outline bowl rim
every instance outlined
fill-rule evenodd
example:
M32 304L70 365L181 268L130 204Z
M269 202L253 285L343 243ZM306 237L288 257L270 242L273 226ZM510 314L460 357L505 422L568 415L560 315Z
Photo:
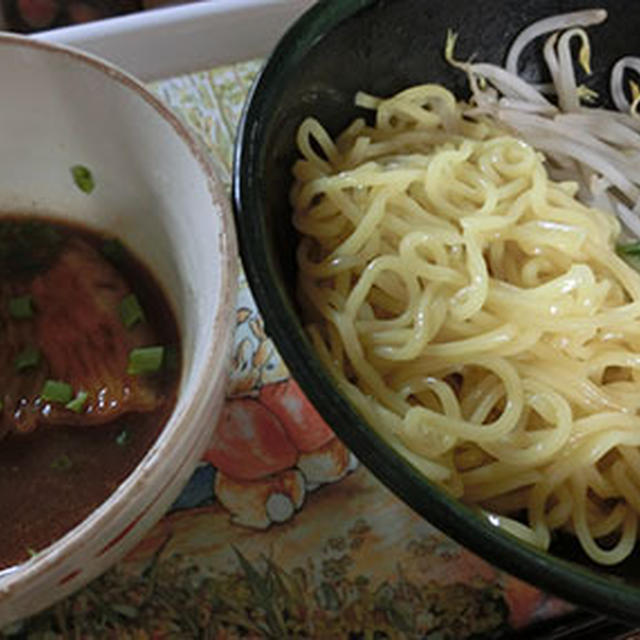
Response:
M500 569L576 604L628 621L640 622L640 587L630 586L613 574L605 575L577 563L538 549L501 530L477 510L465 505L428 480L376 433L344 398L321 364L305 334L299 328L299 322L283 288L270 278L275 269L272 257L264 248L267 235L261 186L261 167L266 158L264 145L269 118L280 95L284 93L288 79L309 50L315 46L338 24L377 4L380 0L325 0L306 11L283 35L255 80L243 111L235 146L232 189L234 213L243 267L270 336L294 377L327 423L373 474L416 512L459 543Z
M0 48L7 46L38 50L44 53L68 58L75 64L101 74L106 83L114 83L146 103L158 118L166 123L196 163L209 195L210 214L219 217L219 232L216 244L218 251L211 257L210 269L219 272L219 288L217 308L206 329L203 361L196 374L189 402L177 412L178 404L149 449L137 465L100 506L64 535L27 561L0 571L0 626L45 608L95 577L122 557L164 513L188 478L210 440L213 426L225 397L227 372L235 326L235 306L238 278L237 241L230 200L201 141L188 125L140 81L126 71L103 59L70 46L50 43L11 33L0 33ZM163 454L186 440L187 445L181 459L165 462ZM115 538L103 538L100 531L120 518L124 519ZM51 571L56 577L47 594L42 592L43 584L52 579L44 573ZM38 590L38 602L28 603L27 592ZM150 496L142 503L137 503L144 495ZM56 579L62 571L62 580ZM180 384L185 380L183 371Z

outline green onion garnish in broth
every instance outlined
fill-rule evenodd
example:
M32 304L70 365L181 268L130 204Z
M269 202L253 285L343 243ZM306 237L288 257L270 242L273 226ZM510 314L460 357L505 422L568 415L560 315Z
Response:
M126 261L127 255L126 249L120 240L116 238L106 238L103 242L100 250L103 256L115 265L119 266Z
M123 298L119 306L120 319L125 327L130 328L138 323L144 321L144 312L135 294L131 293Z
M166 369L170 371L176 371L178 368L179 358L179 354L178 349L176 344L166 345L163 364Z
M123 429L118 435L116 438L116 443L120 446L124 446L128 443L130 439L130 435L128 430L127 429Z
M39 349L33 346L28 346L16 356L14 360L14 366L17 371L22 371L27 369L36 367L39 364L41 356Z
M73 390L70 384L60 381L48 379L46 380L40 393L40 395L45 401L65 404L70 402L73 397Z
M29 295L22 296L11 298L8 303L8 310L11 317L15 319L28 319L33 317L34 313L32 302L32 297Z
M74 182L79 189L85 193L89 194L94 190L95 185L92 173L86 166L80 165L75 165L71 167L71 172Z
M66 471L72 468L73 464L71 460L68 455L64 454L57 458L52 461L50 465L51 469L59 471Z
M164 356L164 346L150 346L146 347L135 348L130 351L128 364L127 373L133 375L137 375L157 372L162 367Z
M70 410L76 413L80 413L83 409L85 404L88 397L88 392L82 390L77 392L76 396L65 404L65 408Z

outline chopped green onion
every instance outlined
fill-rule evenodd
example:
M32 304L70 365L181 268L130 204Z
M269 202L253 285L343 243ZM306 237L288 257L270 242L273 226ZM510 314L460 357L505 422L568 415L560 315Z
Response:
M139 322L143 322L145 318L143 310L135 294L131 293L122 299L119 306L120 317L125 327L130 328Z
M52 402L56 402L65 404L70 402L73 396L73 389L68 383L49 379L50 380L46 380L40 393L40 395L45 401Z
M83 192L88 194L92 192L95 186L94 180L91 171L86 167L82 165L75 165L71 167L71 173L75 184Z
M640 242L636 242L629 244L619 244L616 248L617 252L621 255L640 255Z
M32 298L29 294L24 296L17 297L9 299L8 308L9 314L16 319L27 319L33 317L34 313L32 302Z
M118 435L116 438L116 443L120 446L124 446L128 443L130 439L130 435L127 429L123 429Z
M83 409L85 404L88 397L88 393L82 390L77 392L76 396L65 404L65 408L70 410L76 413L80 413Z
M620 257L624 259L630 266L636 270L640 271L640 241L626 245L620 244L616 246L616 251Z
M117 265L121 264L125 259L127 254L124 246L117 238L111 238L104 240L100 251L108 260Z
M50 467L55 470L60 471L66 471L72 468L73 464L71 460L67 454L63 454L51 462Z
M127 373L132 375L136 375L156 372L162 367L164 354L164 346L151 346L151 347L133 348L129 354Z
M35 367L39 364L41 355L39 350L36 347L28 346L14 358L14 362L15 370L20 371Z
M26 547L26 551L31 559L37 556L39 552L30 547Z
M178 350L176 345L168 345L165 350L164 359L164 366L167 370L171 371L175 371L178 369L179 359L179 355Z

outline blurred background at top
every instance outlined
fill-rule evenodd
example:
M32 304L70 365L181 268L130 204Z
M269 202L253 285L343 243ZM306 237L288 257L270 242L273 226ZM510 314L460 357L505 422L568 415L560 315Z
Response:
M181 4L187 0L5 0L1 0L0 28L21 33L32 33L59 27L81 24L101 19L169 5Z

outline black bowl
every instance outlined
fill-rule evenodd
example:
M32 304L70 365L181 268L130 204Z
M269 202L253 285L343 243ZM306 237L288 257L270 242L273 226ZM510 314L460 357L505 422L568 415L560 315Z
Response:
M246 107L236 148L233 196L243 264L269 333L292 373L324 418L362 463L405 502L448 535L500 568L580 605L640 624L640 552L613 569L591 564L572 537L558 536L549 552L538 551L494 527L486 519L433 485L387 445L342 397L316 357L301 324L295 293L295 234L291 224L288 195L295 152L295 132L302 119L313 114L335 135L357 115L352 98L359 89L383 96L421 82L443 82L461 98L467 95L466 79L443 60L445 34L449 27L459 32L458 51L465 56L477 51L481 60L502 63L509 44L521 29L541 17L592 6L609 7L609 19L591 30L595 73L590 84L606 97L608 77L612 63L623 55L639 53L640 9L633 0L613 0L599 4L590 0L515 0L472 2L459 0L323 0L306 13L284 36L256 81ZM543 78L541 59L528 49L524 57L524 74L533 80Z

